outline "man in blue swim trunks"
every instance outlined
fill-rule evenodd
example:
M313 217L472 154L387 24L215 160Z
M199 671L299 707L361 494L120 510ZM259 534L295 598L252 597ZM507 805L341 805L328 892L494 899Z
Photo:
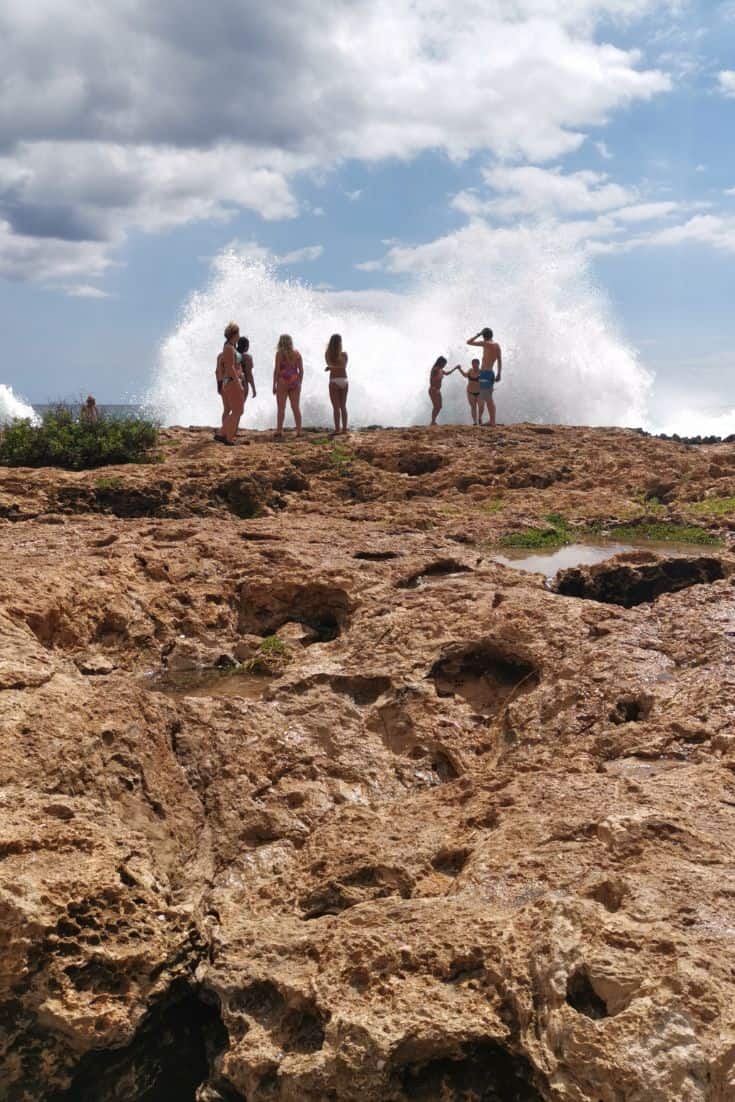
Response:
M496 410L493 394L494 385L501 381L502 365L502 355L500 345L493 338L493 331L489 328L485 328L466 342L469 346L482 348L482 362L479 376L480 390L478 401L479 424L483 424L482 417L483 408L487 408L489 419L488 424L494 427L496 423ZM494 369L497 364L497 373Z

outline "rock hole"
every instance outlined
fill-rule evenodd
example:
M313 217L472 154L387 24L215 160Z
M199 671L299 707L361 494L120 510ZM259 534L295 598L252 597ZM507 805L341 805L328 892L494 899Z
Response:
M212 491L213 498L224 503L232 514L243 519L248 519L258 515L263 505L263 499L256 483L248 479L240 478L233 478L219 484Z
M464 848L444 848L438 852L432 860L432 866L435 870L448 876L455 877L463 870L471 854L471 850Z
M334 692L350 696L358 706L366 706L375 703L379 697L390 689L391 685L390 678L383 676L366 676L354 675L352 676L338 676L330 679L330 685Z
M195 1102L198 1089L208 1079L213 1062L229 1046L229 1037L221 1019L219 1007L208 1002L183 984L175 984L164 999L151 1010L138 1029L131 1044L122 1049L90 1052L80 1062L67 1089L50 1096L48 1102L118 1102L123 1099L139 1102Z
M427 578L446 576L461 573L470 572L470 567L454 559L446 558L429 564L407 578L397 583L397 588L418 588L423 580Z
M276 986L269 981L263 981L251 985L232 1001L232 1010L244 1014L258 1022L271 1036L275 1044L285 1052L291 1053L310 1054L320 1051L324 1044L325 1030L330 1015L322 1013L313 1000L297 997L291 1004Z
M601 1020L608 1016L607 1006L603 999L595 992L586 969L578 969L567 978L566 1002L578 1013L594 1020Z
M392 551L379 551L359 551L354 554L353 558L360 560L376 562L386 561L398 558L397 553Z
M424 1102L543 1102L541 1095L534 1085L533 1069L526 1057L512 1054L494 1040L481 1040L463 1045L458 1055L447 1055L423 1062L406 1065L399 1069L396 1076L404 1098Z
M600 904L611 913L619 911L623 903L627 890L624 882L610 879L605 879L590 886L584 894L588 898Z
M538 669L526 659L508 652L488 641L452 649L432 667L428 676L434 680L437 695L441 697L459 695L469 703L475 712L486 716L496 714L510 699L534 688L539 682Z
M348 619L352 604L344 589L322 582L303 584L285 582L277 586L267 586L254 582L243 585L240 592L240 603L238 625L241 634L273 635L288 622L296 622L310 627L315 634L314 642L328 642L337 638Z
M608 718L617 725L644 721L650 716L654 702L653 698L644 694L637 696L628 694L619 698L614 707L610 712Z
M623 606L628 608L654 600L663 594L677 592L694 585L711 583L725 577L721 561L713 557L701 556L696 558L679 558L661 559L654 562L623 562L603 563L590 567L573 568L559 572L553 586L554 590L562 595L594 600Z
M414 477L432 473L446 465L447 461L445 457L430 453L406 453L399 457L397 465L398 472Z

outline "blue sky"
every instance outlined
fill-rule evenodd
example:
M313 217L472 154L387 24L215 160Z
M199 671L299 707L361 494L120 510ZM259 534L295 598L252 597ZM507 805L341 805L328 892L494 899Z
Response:
M92 14L65 0L8 1L0 15L3 93L0 119L0 321L4 335L0 379L34 402L91 391L107 402L137 395L146 387L160 347L192 290L206 286L211 258L231 243L275 257L281 277L358 291L385 288L398 292L428 265L441 266L461 241L512 251L515 234L537 225L556 235L561 249L578 253L608 297L621 333L657 375L655 398L661 409L689 401L713 417L735 410L735 325L732 296L735 249L735 3L649 0L457 0L453 3L340 0L298 0L265 10L249 0L222 0L195 14L180 0L112 2Z

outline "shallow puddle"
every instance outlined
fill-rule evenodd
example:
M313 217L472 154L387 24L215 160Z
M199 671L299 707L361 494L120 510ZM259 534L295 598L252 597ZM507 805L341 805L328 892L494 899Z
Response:
M637 758L624 758L604 763L603 768L606 773L626 778L639 779L645 779L662 774L687 765L684 761L673 759L646 760Z
M145 686L152 691L162 692L180 699L186 697L201 697L258 700L262 698L267 688L274 679L270 676L237 669L229 670L214 670L210 668L201 670L172 671L145 675Z
M542 573L550 580L561 570L583 565L593 565L633 549L631 545L618 543L603 545L580 544L568 544L553 551L530 552L524 549L510 549L503 555L493 555L492 560L512 568L529 572Z
M549 581L560 571L579 566L591 566L605 561L617 555L633 551L648 551L668 557L701 556L713 549L702 545L637 541L633 544L614 543L600 544L590 544L574 543L549 551L530 552L525 549L507 549L503 555L492 555L492 560L506 566L523 571L544 574Z

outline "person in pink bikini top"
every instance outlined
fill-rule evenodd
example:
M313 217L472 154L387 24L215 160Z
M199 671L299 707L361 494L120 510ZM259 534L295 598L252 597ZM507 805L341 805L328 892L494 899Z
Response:
M273 392L277 400L277 419L276 438L282 438L286 404L288 398L293 413L297 436L301 436L300 390L303 378L303 364L300 352L294 348L291 336L284 334L279 339L275 360L273 382Z

